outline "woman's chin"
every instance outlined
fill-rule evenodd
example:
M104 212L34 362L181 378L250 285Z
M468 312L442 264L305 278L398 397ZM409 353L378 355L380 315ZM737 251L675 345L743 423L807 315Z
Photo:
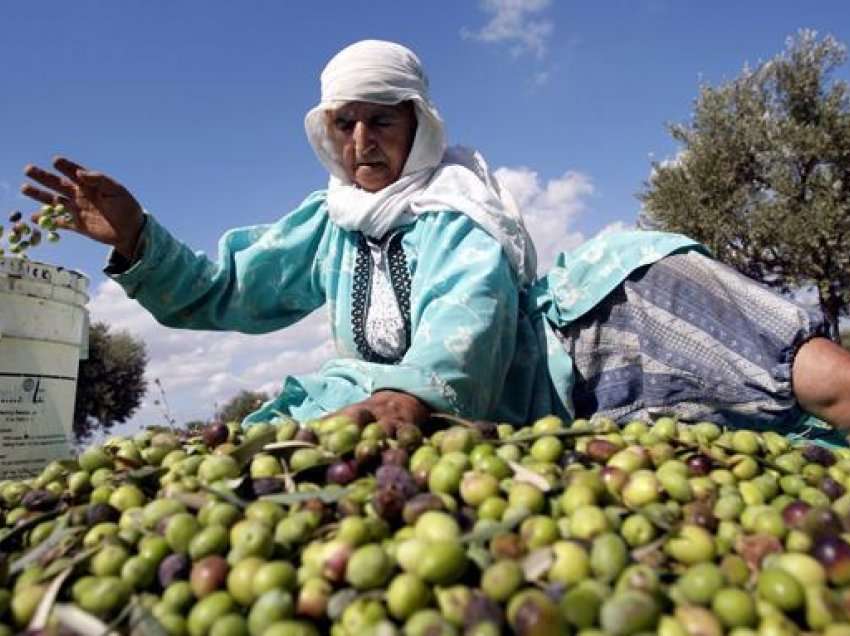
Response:
M386 169L382 168L377 169L373 168L358 168L354 181L361 189L371 192L376 192L391 184L393 180Z

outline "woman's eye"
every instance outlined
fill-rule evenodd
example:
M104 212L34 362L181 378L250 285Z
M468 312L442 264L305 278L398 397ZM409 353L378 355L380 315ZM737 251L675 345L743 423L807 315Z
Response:
M333 121L335 126L338 130L345 131L350 130L353 126L353 121L348 119L341 118L337 118Z

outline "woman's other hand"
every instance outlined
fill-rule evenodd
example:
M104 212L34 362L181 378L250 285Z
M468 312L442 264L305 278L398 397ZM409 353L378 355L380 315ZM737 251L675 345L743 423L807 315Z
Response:
M127 189L105 174L89 170L65 157L56 157L53 164L59 175L33 165L25 167L25 175L43 187L37 187L28 183L20 188L23 194L46 205L63 205L70 214L73 221L62 221L56 225L61 228L75 231L94 240L114 247L117 252L129 260L133 255L143 224L144 217L141 206ZM33 222L37 222L40 214L36 213L32 215Z
M417 398L407 393L388 390L384 390L375 393L367 399L339 410L332 415L345 415L353 419L362 426L374 422L378 422L393 428L403 423L412 424L420 426L430 418L431 410L427 405Z

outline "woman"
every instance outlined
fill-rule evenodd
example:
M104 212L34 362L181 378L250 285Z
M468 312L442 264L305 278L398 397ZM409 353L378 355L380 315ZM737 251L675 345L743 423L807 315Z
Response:
M285 378L280 395L249 417L248 422L271 418L276 410L306 420L341 410L361 421L422 422L435 410L522 424L549 412L568 418L598 410L622 418L679 410L681 415L799 430L800 407L840 426L850 426L850 355L817 335L820 324L795 305L771 295L701 255L700 247L686 237L658 232L628 232L589 242L572 255L563 255L550 273L536 281L534 249L516 207L475 151L446 147L443 123L429 99L424 71L414 53L392 42L364 41L345 48L330 61L321 76L322 100L305 118L306 133L317 155L330 172L329 188L309 195L299 207L273 225L231 230L221 240L217 264L194 252L168 234L119 183L61 157L54 163L59 175L29 165L25 173L43 187L25 185L22 192L45 204L64 203L75 219L68 227L114 248L106 272L166 326L262 333L286 327L326 304L339 357L314 374ZM689 337L701 328L675 312L710 317L716 326L730 317L738 337L759 342L752 355L725 341L722 332L711 339ZM748 303L769 308L778 318L763 333L747 313ZM719 380L695 364L706 351L717 359ZM681 286L709 273L713 278L700 289ZM719 313L703 294L730 299Z

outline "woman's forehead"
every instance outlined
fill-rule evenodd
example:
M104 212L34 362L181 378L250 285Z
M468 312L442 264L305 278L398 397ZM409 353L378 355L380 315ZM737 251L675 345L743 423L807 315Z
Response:
M394 104L392 105L361 101L352 101L341 105L328 111L332 116L339 116L354 117L371 116L385 114L396 114L409 112L410 106L405 103Z

